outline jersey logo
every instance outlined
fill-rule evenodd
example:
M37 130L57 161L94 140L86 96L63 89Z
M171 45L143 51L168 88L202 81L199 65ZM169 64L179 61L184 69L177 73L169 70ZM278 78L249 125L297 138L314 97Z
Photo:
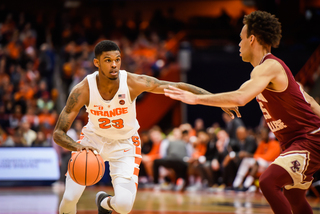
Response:
M120 105L124 105L125 103L125 101L124 100L120 100L119 103Z
M290 167L291 169L294 173L300 170L301 163L300 165L299 161L296 160L291 162L293 166Z
M124 152L127 152L131 149L125 149Z
M118 98L121 99L125 99L125 94L118 94Z
M94 105L94 107L98 107L99 110L103 110L103 106L101 105Z
M263 96L261 92L258 96L257 94L257 99L263 101L264 102L268 102L264 96Z

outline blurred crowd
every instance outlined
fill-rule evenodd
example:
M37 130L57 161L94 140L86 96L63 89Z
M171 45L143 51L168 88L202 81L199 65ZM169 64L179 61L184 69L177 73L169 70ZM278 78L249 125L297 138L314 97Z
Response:
M35 146L52 146L51 136L57 117L57 113L55 107L55 102L59 92L54 88L52 74L53 76L55 56L49 44L45 43L39 43L37 31L38 26L38 22L31 23L23 12L16 16L11 13L1 14L0 26L0 146L28 147Z

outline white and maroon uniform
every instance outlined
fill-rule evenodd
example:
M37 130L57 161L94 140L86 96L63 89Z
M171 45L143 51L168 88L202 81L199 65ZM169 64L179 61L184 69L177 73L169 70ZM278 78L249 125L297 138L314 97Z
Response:
M261 63L269 59L273 59L280 63L288 79L288 85L286 89L280 92L266 89L256 97L266 121L270 129L275 135L280 142L283 151L279 157L272 164L277 164L285 168L294 180L294 184L286 186L287 189L294 188L307 189L311 183L312 176L320 167L320 161L319 157L320 153L320 118L312 112L310 105L306 100L300 87L295 80L290 70L283 61L271 54L267 54L264 58Z

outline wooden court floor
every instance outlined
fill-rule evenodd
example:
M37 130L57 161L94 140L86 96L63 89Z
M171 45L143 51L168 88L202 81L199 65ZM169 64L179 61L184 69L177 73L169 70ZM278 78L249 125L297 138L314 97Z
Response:
M165 191L141 190L139 189L133 209L131 214L180 214L184 213L189 214L206 214L210 213L219 214L271 214L273 213L264 197L259 193L245 193L225 192L213 193L203 191L199 192L185 192L183 193L171 191ZM61 191L55 191L50 187L11 187L9 188L0 188L0 214L57 214L59 205L63 192ZM86 189L78 204L78 214L97 214L97 209L95 203L95 195L98 191L102 190L112 194L113 192L111 187L99 186L93 186ZM319 199L312 198L308 198L314 212L320 214L320 203Z

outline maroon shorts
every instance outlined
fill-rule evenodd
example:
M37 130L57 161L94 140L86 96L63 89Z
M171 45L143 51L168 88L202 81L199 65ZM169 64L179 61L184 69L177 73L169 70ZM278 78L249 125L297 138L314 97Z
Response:
M285 187L287 189L295 188L304 189L308 189L312 182L313 178L313 174L320 169L320 142L307 139L301 139L293 142L288 148L283 151L280 155L273 163L278 165L282 167L290 174L292 178L294 183Z

